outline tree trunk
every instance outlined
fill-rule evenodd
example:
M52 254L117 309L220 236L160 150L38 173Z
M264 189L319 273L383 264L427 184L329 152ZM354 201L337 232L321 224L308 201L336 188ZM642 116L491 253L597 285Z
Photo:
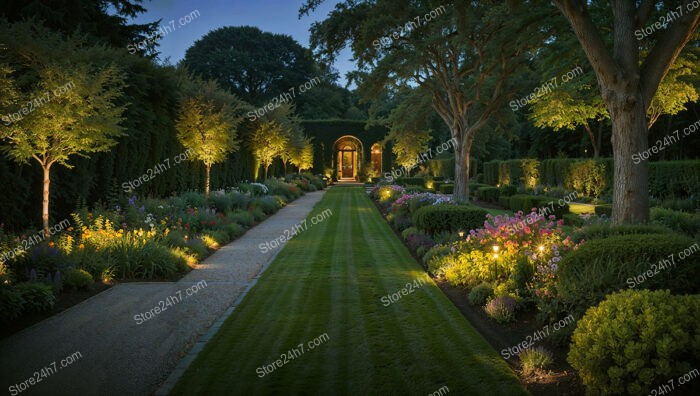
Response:
M209 195L210 189L210 175L211 165L206 165L206 171L205 190L205 197L206 199Z
M458 139L458 142L455 148L455 181L454 186L453 199L458 202L463 202L465 203L469 201L469 170L470 150L471 148L468 140L464 139Z
M592 130L588 122L586 122L585 124L584 122L584 127L588 134L591 141L594 153L594 158L599 158L599 155L600 147Z
M263 166L265 167L264 175L264 180L267 180L268 176L268 169L270 165L271 164L267 164Z
M648 147L648 131L645 110L642 104L641 95L626 95L621 99L608 104L612 123L612 142L614 162L613 195L613 224L632 224L649 222L649 195L648 162L644 160L635 165L632 155L644 152Z
M286 161L282 161L283 165L283 170L285 178L287 174L287 163Z
M43 185L43 196L42 217L44 238L50 238L49 227L49 209L50 187L50 171L51 165L46 165L42 164L43 174L44 174Z

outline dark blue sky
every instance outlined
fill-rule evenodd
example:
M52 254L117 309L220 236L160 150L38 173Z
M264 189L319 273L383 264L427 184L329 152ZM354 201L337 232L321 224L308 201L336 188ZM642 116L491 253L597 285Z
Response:
M178 28L158 41L162 59L169 59L170 63L175 64L183 58L186 50L197 40L212 30L225 26L240 26L245 25L256 26L263 31L290 35L304 47L309 47L309 29L312 22L324 19L338 1L328 0L312 14L298 19L298 10L304 0L154 0L143 2L148 11L134 21L141 23L162 19L161 26L168 25L172 19ZM333 66L341 73L341 85L345 84L345 74L354 68L349 51L344 51ZM200 15L180 27L179 20L197 9Z

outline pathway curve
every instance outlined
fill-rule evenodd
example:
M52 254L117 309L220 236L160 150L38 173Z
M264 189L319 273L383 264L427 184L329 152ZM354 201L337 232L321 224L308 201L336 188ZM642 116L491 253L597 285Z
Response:
M0 342L0 388L3 392L11 386L29 379L36 372L56 361L57 371L19 394L24 395L44 394L59 395L145 395L153 393L197 340L238 298L252 281L281 248L262 254L259 244L274 240L305 218L325 193L321 191L308 194L293 202L233 242L221 248L178 282L140 283L120 284ZM163 311L139 325L134 316L149 311L158 306L165 307ZM61 369L61 360L77 351L83 357ZM183 300L166 307L165 301L171 296L178 296L178 291ZM198 292L188 297L186 290L201 287Z

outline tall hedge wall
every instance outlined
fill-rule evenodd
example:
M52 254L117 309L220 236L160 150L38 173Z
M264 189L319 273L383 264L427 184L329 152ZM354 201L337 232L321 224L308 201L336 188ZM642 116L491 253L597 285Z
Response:
M700 160L689 160L685 161L661 161L649 163L650 195L659 198L680 198L700 194ZM517 185L523 185L524 165L527 161L538 161L534 160L517 159L503 161L497 160L484 163L484 183L492 185L502 184ZM570 174L573 165L583 161L588 161L592 159L571 158L573 159L550 159L539 161L539 185L565 187L567 178ZM614 162L612 158L600 158L593 161L605 166L605 182L608 188L613 185Z
M429 171L431 176L437 176L452 179L454 179L455 173L455 158L450 158L448 159L436 159L428 161ZM479 172L479 161L475 159L470 159L470 178L476 176Z

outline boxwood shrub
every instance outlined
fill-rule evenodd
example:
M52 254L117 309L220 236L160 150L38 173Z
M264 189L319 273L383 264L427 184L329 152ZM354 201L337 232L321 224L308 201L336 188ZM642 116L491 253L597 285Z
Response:
M93 278L90 273L82 269L77 269L71 268L66 271L63 277L63 283L66 288L73 289L90 290L93 286L94 282Z
M480 200L487 202L497 202L500 192L499 188L495 187L481 187L476 190L476 197Z
M556 287L563 303L572 308L574 312L581 314L589 307L598 304L606 295L624 288L659 289L667 289L675 293L697 293L700 289L700 285L697 281L700 277L700 252L695 252L681 261L678 254L696 244L692 238L679 234L650 234L613 236L603 239L596 239L586 242L576 250L568 254L561 260L558 271L558 279ZM639 276L645 278L641 282ZM675 255L673 260L669 257Z
M696 322L700 312L700 295L680 296L672 295L667 291L627 290L609 296L597 306L589 309L579 322L573 334L568 360L577 371L589 394L614 394L647 395L670 380L685 375L700 366L700 328ZM682 394L693 394L691 388L698 388L697 384L689 383Z
M416 227L432 235L445 231L456 231L460 229L467 231L483 227L487 212L483 209L469 205L435 205L433 206L426 206L419 209L413 214L413 222Z
M501 196L503 195L499 196L498 201L499 205L507 209L511 208L510 207L510 196Z

